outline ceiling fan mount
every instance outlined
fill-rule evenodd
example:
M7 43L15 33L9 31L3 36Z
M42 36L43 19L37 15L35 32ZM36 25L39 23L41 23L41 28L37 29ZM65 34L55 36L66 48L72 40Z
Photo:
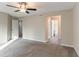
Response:
M29 10L32 11L36 11L38 9L34 8L30 8L28 5L28 3L24 2L18 2L18 5L16 6L8 5L8 4L5 6L11 7L19 9L14 11L15 12L20 12L18 11L25 12L28 14L29 14Z

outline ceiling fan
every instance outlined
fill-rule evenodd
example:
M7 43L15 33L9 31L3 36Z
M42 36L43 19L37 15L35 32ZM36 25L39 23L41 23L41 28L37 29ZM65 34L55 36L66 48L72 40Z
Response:
M5 6L11 7L19 9L14 11L15 12L20 12L18 11L25 12L28 14L29 14L29 10L32 11L36 11L38 9L34 8L30 8L28 5L28 3L24 2L18 2L18 5L17 6L7 5Z

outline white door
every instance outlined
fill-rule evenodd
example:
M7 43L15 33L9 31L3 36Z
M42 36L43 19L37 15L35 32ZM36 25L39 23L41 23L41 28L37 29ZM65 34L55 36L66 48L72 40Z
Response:
M14 20L13 18L12 23L12 39L18 39L18 31L19 33L18 28L18 20Z

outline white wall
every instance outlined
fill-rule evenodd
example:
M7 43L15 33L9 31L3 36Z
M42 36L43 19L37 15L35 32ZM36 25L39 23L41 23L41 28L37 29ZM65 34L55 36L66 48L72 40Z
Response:
M8 38L8 14L2 13L0 11L0 44L3 44L7 42Z
M45 38L45 19L46 21L45 17L41 16L32 16L30 17L31 16L22 18L23 22L23 37L24 39L28 39L40 41L46 41Z
M23 22L23 38L25 39L29 39L43 41L47 41L47 28L46 25L47 27L46 21L47 23L47 18L50 16L54 16L61 15L61 30L62 34L61 32L62 37L61 41L61 45L65 45L72 46L73 44L73 16L72 12L73 14L72 9L68 10L61 11L51 12L44 14L40 16L36 15L38 16L30 16L24 17L22 18Z
M64 12L61 16L61 29L62 35L61 33L62 37L62 41L61 39L62 44L65 44L72 47L73 45L73 14L72 10L71 10Z
M5 13L0 12L0 45L2 45L8 42L8 40L11 40L11 20L12 22L11 16Z
M74 10L74 23L73 21L74 25L74 29L73 27L74 31L74 42L73 40L74 44L74 47L79 57L79 3L77 3L76 6L75 5L73 12Z

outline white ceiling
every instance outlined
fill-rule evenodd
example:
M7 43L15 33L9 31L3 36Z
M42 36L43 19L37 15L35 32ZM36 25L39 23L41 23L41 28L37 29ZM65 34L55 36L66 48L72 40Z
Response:
M53 11L57 11L62 10L73 8L75 4L75 2L32 2L28 3L29 6L35 8L37 8L37 11L32 11L34 12L30 11L29 10L30 14L28 14L21 12L13 12L18 9L6 6L7 4L15 6L17 5L17 2L0 2L0 12L4 12L9 14L13 16L19 17L26 16L34 15L38 15L49 12Z

